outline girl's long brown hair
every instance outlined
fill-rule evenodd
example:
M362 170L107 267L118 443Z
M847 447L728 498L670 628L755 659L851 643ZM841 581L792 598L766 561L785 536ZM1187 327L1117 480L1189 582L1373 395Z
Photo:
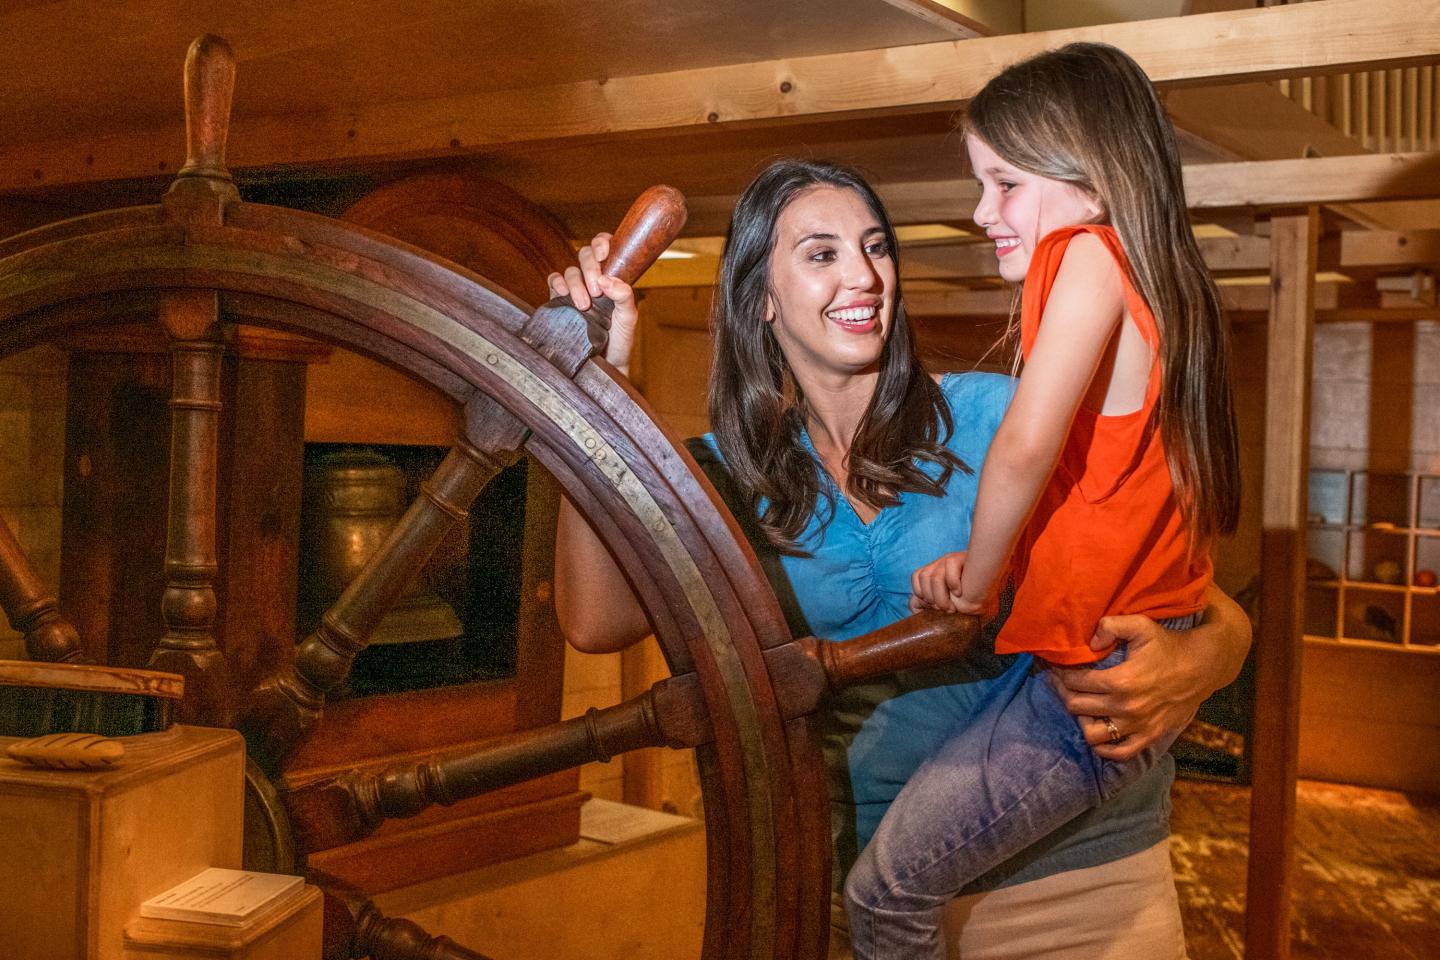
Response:
M717 444L737 485L756 507L766 502L758 517L763 531L779 551L804 554L799 539L817 508L822 489L819 465L801 441L806 421L805 398L789 369L764 313L770 292L770 263L779 217L788 204L809 189L825 186L851 190L860 196L880 223L898 276L898 247L894 229L878 196L860 174L846 167L826 162L789 159L774 162L750 184L737 202L723 251L720 276L711 314L716 348L709 393L710 420ZM969 470L944 444L954 425L941 391L921 365L909 330L897 279L895 314L880 359L876 391L849 446L847 492L862 502L880 509L897 503L900 491L942 495L952 469ZM934 479L916 461L927 461L941 468Z
M963 123L965 134L978 137L1007 162L1030 173L1073 184L1099 200L1128 257L1133 284L1156 316L1160 339L1162 386L1156 413L1175 489L1194 542L1202 545L1218 534L1233 534L1239 517L1240 489L1237 434L1232 396L1228 336L1217 288L1206 267L1187 214L1178 145L1171 124L1146 75L1129 56L1109 45L1077 42L1012 65L993 78L969 104Z

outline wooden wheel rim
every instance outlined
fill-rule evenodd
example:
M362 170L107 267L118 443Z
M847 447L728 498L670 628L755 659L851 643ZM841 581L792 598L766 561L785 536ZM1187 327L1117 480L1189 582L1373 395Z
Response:
M705 957L787 957L810 954L822 931L829 867L799 853L818 837L828 851L828 808L808 720L783 723L760 651L790 639L763 576L689 461L636 398L592 363L568 380L516 335L528 312L472 274L367 231L314 215L238 202L227 204L223 224L182 227L160 206L93 214L20 235L0 245L0 350L7 354L56 337L77 324L117 322L149 312L153 290L216 289L233 317L333 341L394 364L462 400L475 388L491 396L533 431L527 447L549 470L617 552L654 624L673 670L693 670L701 682L715 741L700 754L709 850Z

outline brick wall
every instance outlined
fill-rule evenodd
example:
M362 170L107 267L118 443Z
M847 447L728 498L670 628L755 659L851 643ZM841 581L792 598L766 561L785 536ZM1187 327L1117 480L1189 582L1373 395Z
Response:
M9 525L41 580L55 590L59 580L60 538L63 467L65 356L57 347L39 347L0 361L0 513ZM0 623L0 659L24 658L23 640L5 623Z

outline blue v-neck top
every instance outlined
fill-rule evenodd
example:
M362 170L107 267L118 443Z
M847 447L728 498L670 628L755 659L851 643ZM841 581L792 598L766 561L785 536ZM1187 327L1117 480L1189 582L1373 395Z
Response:
M813 634L842 641L884 627L908 615L911 573L942 554L967 548L980 473L986 452L1013 393L1014 380L994 373L947 374L940 386L955 423L947 445L970 470L951 472L944 498L908 492L865 524L815 458L824 493L799 542L808 556L781 556L783 572ZM906 672L888 680L849 689L836 698L825 722L825 747L829 768L838 883L859 849L869 840L889 804L919 764L998 695L1017 684L1032 667L1029 655L998 657L991 642L992 636L964 661L941 668ZM1145 850L1168 835L1168 796L1174 768L1168 757L1120 796L1064 827L971 888L986 889L1107 862ZM712 434L702 440L718 454ZM802 438L812 457L816 456L808 437ZM940 468L921 464L934 477Z

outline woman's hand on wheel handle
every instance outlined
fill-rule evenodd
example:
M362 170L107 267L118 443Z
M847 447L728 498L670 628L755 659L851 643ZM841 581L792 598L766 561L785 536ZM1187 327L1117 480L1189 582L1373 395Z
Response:
M627 377L638 324L638 312L632 286L603 272L604 260L609 254L612 237L610 233L599 233L577 253L578 264L567 267L563 273L551 273L547 279L552 297L569 296L577 309L587 310L595 298L604 296L615 305L611 315L605 359Z

